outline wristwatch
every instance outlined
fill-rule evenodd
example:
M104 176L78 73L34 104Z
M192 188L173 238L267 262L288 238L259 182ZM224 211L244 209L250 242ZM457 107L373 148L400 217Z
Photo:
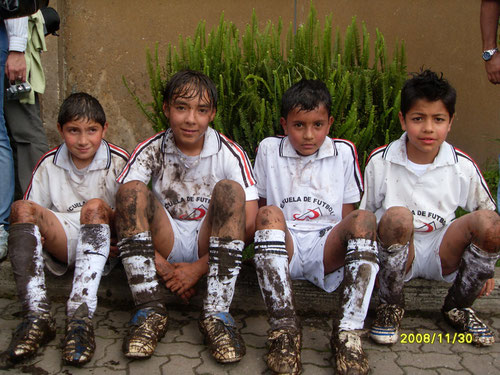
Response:
M495 49L491 49L483 51L482 57L484 61L489 61L493 56L493 55L499 51L498 48L493 48Z

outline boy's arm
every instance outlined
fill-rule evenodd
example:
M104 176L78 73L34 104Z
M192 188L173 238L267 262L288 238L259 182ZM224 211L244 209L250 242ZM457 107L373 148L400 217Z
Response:
M343 204L342 207L342 219L343 219L353 211L355 210L355 204L353 203L349 203L347 204Z
M257 200L246 201L245 209L246 215L246 224L245 243L248 244L252 243L254 239L255 229L255 222L259 206Z
M489 50L497 47L497 38L498 22L500 15L500 1L496 0L482 0L481 5L480 20L483 50ZM496 52L490 60L485 62L485 66L488 78L490 82L496 84L500 83L500 53Z

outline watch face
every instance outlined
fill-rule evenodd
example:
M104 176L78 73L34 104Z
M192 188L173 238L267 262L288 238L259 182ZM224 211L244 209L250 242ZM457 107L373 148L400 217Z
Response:
M487 61L491 59L492 55L489 51L484 51L482 57L484 61Z

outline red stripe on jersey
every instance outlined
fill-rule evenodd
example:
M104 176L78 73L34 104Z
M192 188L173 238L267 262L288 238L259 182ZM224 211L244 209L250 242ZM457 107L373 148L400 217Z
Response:
M112 149L123 156L128 160L130 156L127 151L120 147L108 142L110 148Z
M366 163L368 163L372 156L377 152L381 150L386 147L387 147L387 145L383 145L383 146L378 147L371 151L371 152L368 157L366 161Z
M239 148L241 147L221 133L220 135L225 139L235 148L236 148L241 157L244 166L248 181L250 182L250 185L255 185L255 180L252 178L249 166L244 152L241 148Z
M120 174L116 179L117 182L122 182L120 181L128 171L130 167L131 164L133 163L134 159L138 152L142 151L142 150L146 144L147 145L151 140L155 138L160 134L165 133L165 131L163 131L156 134L145 140L137 145L130 157L122 172Z
M47 152L40 158L32 172L32 176L31 177L30 182L23 197L24 200L27 200L28 195L31 190L33 177L43 160L55 153L57 150L61 145L55 147Z
M361 170L359 164L357 151L355 146L353 142L349 141L350 140L343 139L331 138L335 141L339 141L344 142L350 145L353 149L354 153L355 163L357 170L358 173L357 173L360 179L362 189L364 186L363 177L361 173Z
M473 163L474 166L481 179L483 184L482 183L483 186L486 190L491 200L494 202L493 196L492 195L482 173L480 169L471 156L470 156L466 153L456 147L453 146L453 147L457 153L461 154L466 158Z

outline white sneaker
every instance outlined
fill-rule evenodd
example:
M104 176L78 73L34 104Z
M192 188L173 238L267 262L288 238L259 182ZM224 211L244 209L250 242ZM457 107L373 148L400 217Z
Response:
M8 246L7 248L8 240L8 232L4 229L4 225L0 225L0 262L4 260L7 256Z

